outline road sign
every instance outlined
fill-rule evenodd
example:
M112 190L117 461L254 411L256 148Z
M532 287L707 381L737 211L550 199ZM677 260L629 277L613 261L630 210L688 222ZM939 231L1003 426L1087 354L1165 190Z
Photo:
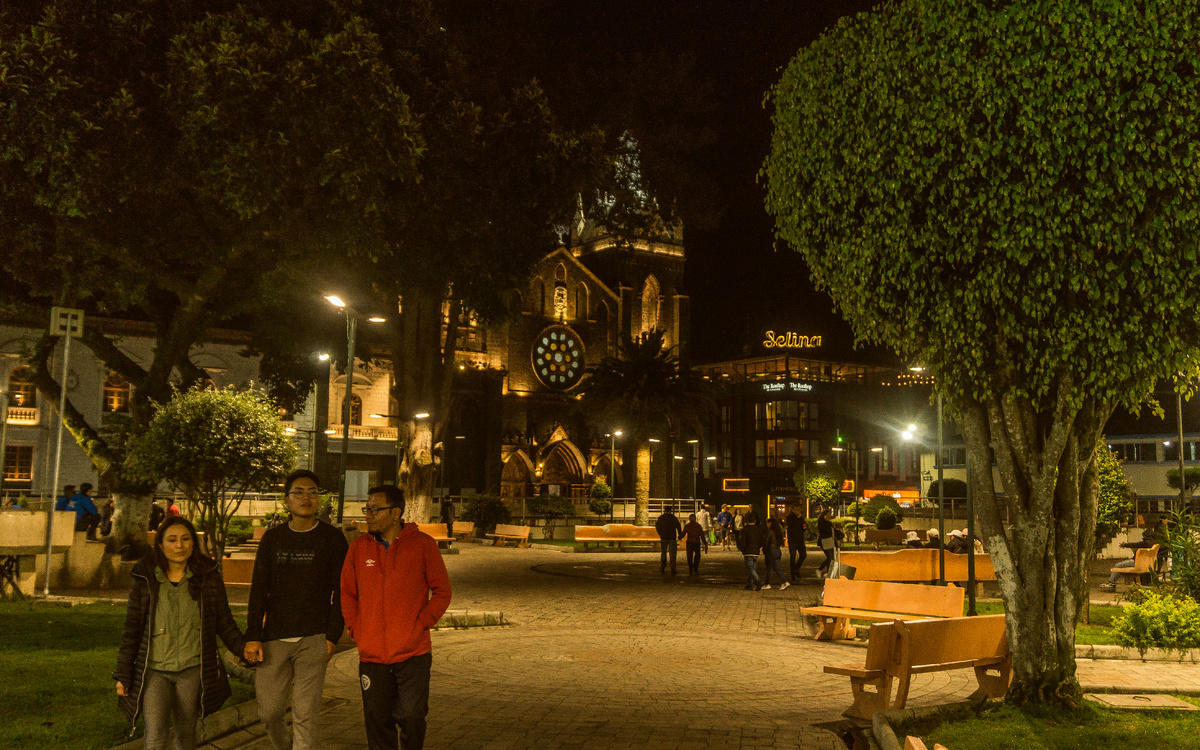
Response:
M50 331L51 335L62 336L67 336L71 338L78 338L82 335L84 320L84 311L79 309L57 307L53 307L51 311Z

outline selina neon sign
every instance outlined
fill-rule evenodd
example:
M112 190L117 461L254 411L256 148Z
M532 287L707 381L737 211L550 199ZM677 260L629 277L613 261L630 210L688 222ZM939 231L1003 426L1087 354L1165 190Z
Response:
M793 332L788 332L777 334L772 330L767 330L763 344L764 348L813 348L822 346L822 336L803 336Z

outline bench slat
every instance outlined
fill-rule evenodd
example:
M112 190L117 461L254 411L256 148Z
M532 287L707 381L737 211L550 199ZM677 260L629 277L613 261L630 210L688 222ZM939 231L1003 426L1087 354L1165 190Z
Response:
M929 616L922 614L916 614L894 613L834 607L801 607L801 614L872 621L883 621L924 619Z
M868 669L860 665L827 665L823 667L824 673L841 675L865 679L870 679L881 677L885 674L886 670L880 669Z

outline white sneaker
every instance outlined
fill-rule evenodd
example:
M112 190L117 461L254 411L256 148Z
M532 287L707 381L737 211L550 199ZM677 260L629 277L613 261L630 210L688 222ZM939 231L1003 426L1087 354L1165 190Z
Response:
M770 589L772 588L770 584L766 584L761 587L763 589Z
M780 587L781 591L786 589L791 585L790 583L785 581Z

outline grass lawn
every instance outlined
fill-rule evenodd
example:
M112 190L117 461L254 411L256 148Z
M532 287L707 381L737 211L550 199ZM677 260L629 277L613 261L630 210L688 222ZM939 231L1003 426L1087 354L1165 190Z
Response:
M921 737L931 749L936 741L954 750L1094 750L1098 748L1119 748L1123 750L1161 750L1165 748L1194 748L1200 745L1200 712L1168 711L1137 711L1106 709L1089 703L1076 711L1037 709L1025 711L1002 705L981 715L944 723L914 722L903 728L904 733ZM1184 700L1200 706L1196 697L1180 696Z
M116 702L115 684L111 677L125 617L125 603L101 603L73 606L27 599L23 601L0 601L0 622L4 623L4 633L0 640L0 735L0 748L7 750L41 750L45 748L70 748L74 750L103 750L126 741L126 721ZM231 679L234 695L227 706L253 698L253 687ZM244 616L235 615L244 629Z
M1111 631L1112 619L1123 610L1118 606L1090 606L1090 624L1078 623L1076 630L1076 644L1081 645L1118 645L1116 640ZM976 608L978 615L1004 614L1004 607L1001 602L977 602Z

